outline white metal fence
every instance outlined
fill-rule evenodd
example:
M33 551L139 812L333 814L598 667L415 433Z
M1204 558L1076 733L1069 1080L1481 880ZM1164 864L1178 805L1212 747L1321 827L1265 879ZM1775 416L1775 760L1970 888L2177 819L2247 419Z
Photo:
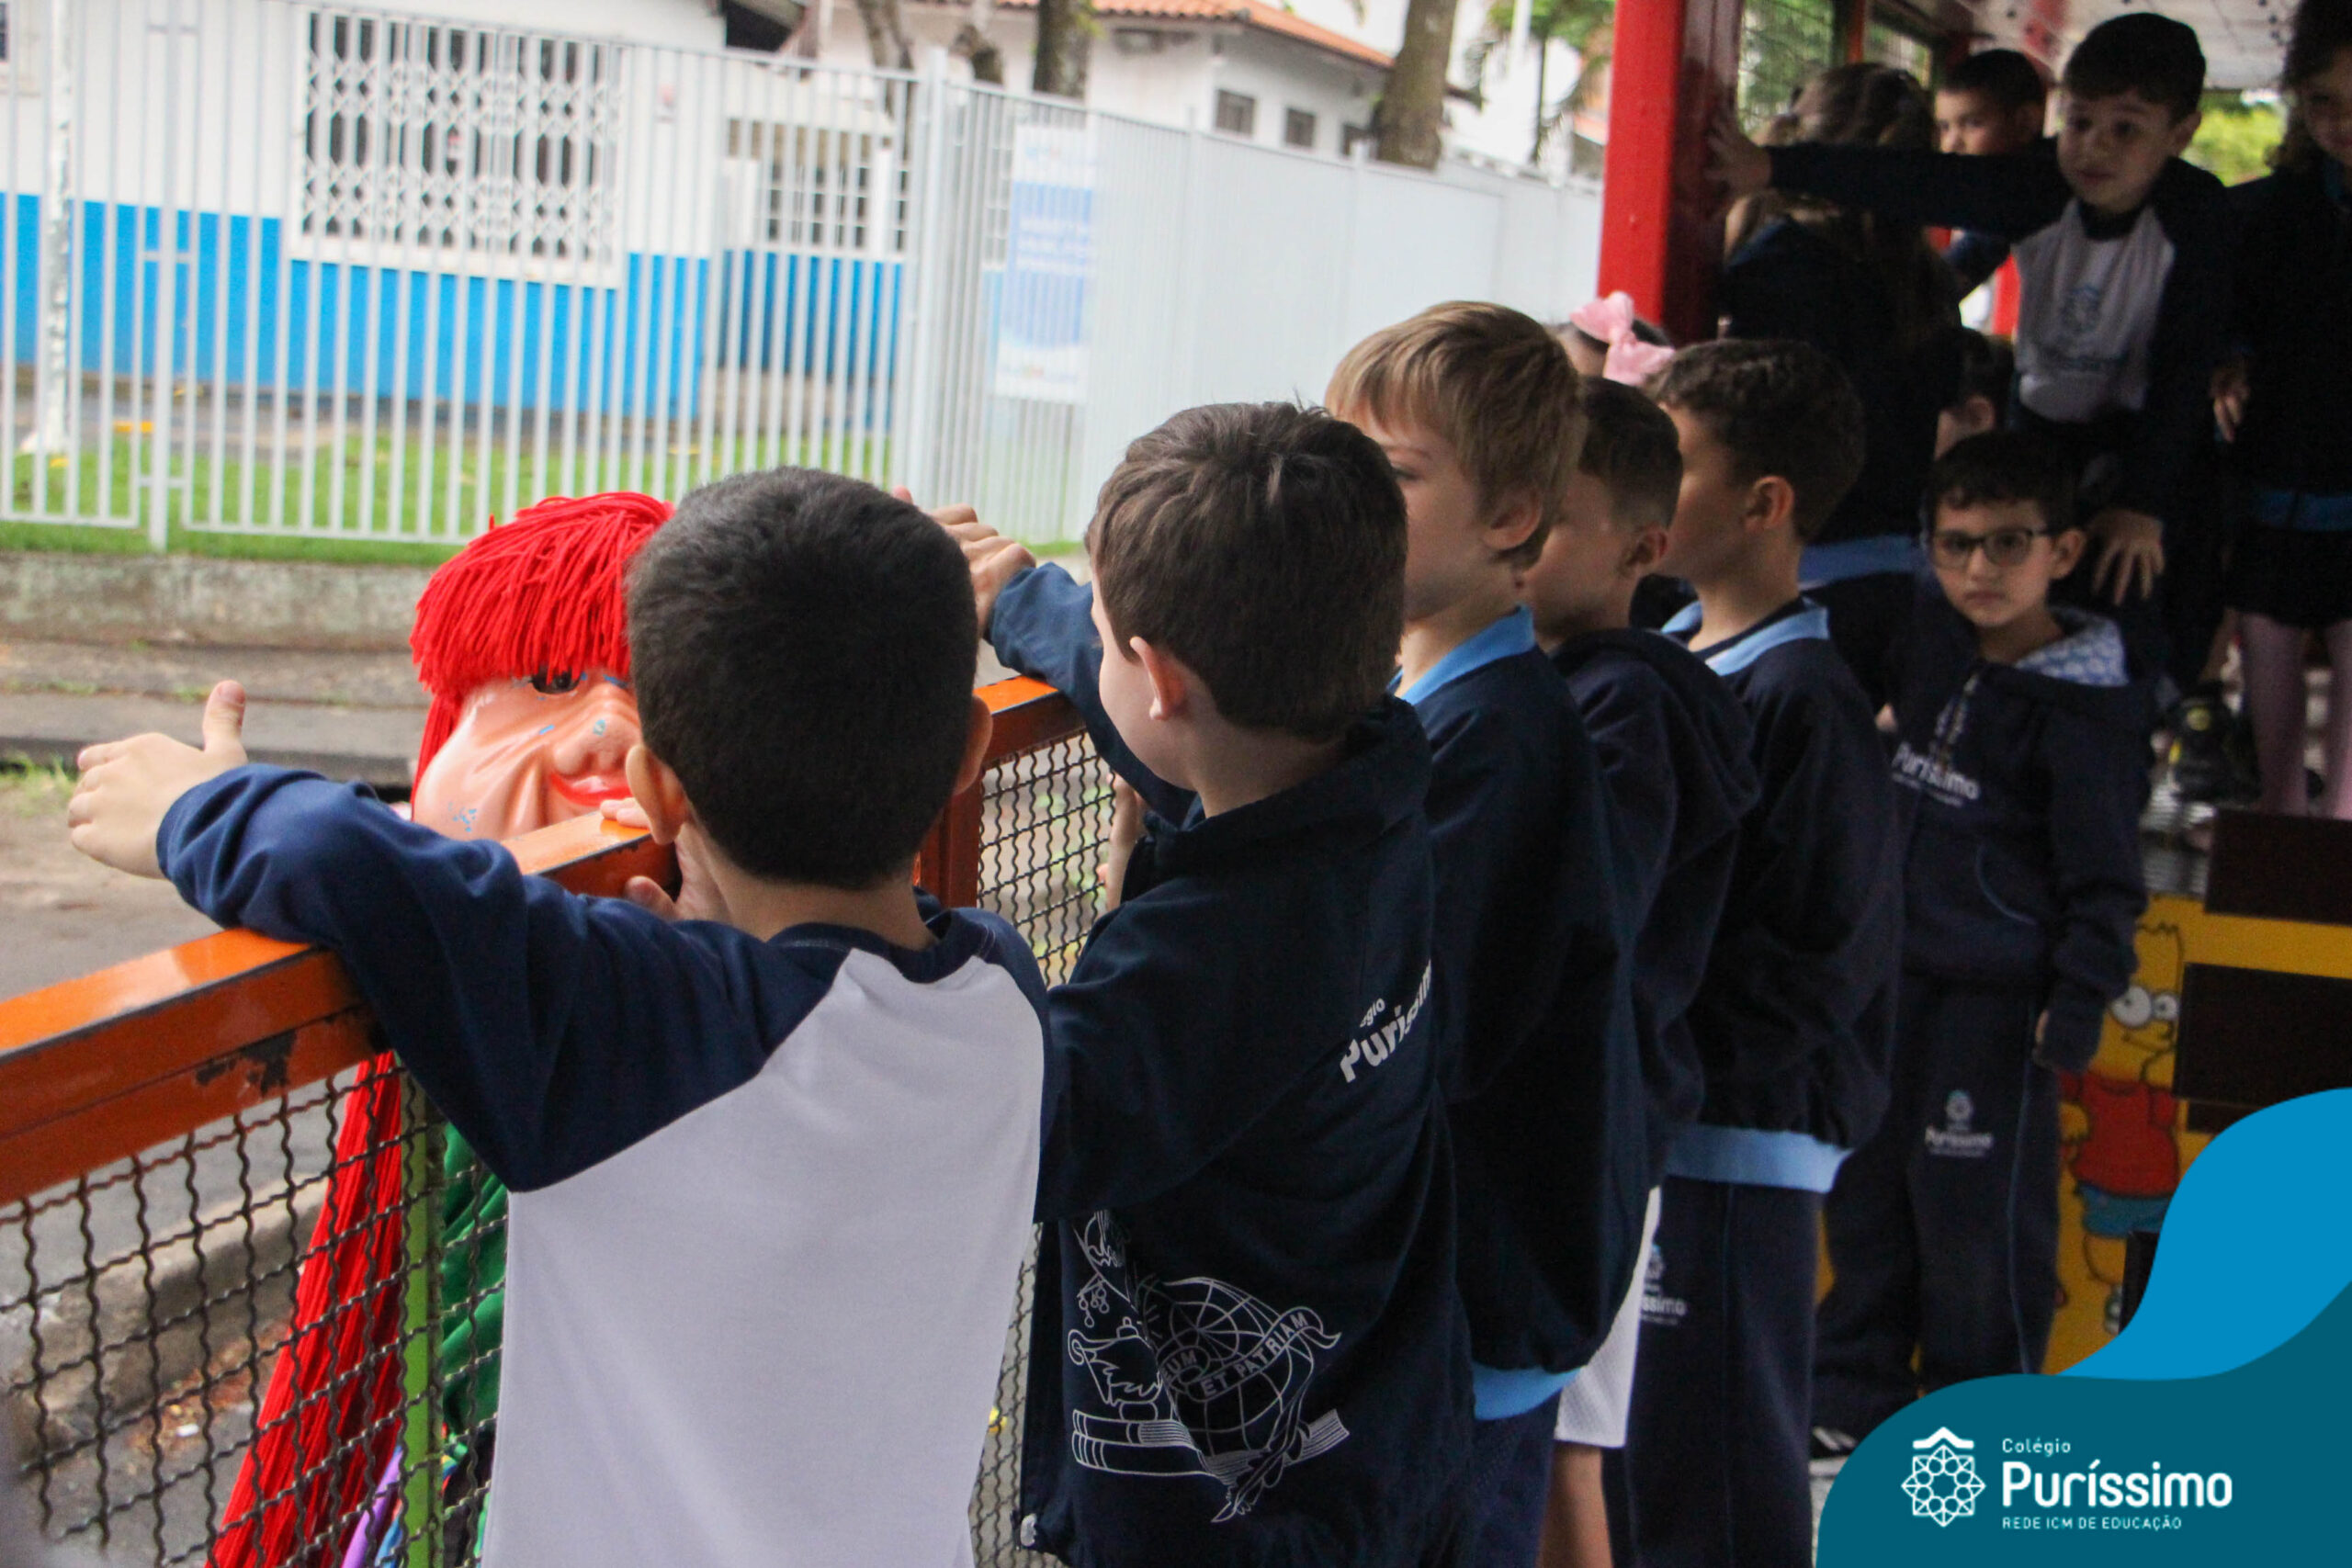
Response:
M1437 176L1246 144L948 81L943 61L917 75L825 68L793 59L617 42L287 0L39 0L10 6L0 118L0 423L15 452L2 519L141 529L158 549L192 532L454 543L540 496L626 487L672 496L725 472L797 462L909 486L923 500L973 499L1004 530L1037 539L1074 536L1125 442L1190 402L1317 395L1354 337L1442 298L1492 298L1555 317L1590 293L1599 193L1452 165Z

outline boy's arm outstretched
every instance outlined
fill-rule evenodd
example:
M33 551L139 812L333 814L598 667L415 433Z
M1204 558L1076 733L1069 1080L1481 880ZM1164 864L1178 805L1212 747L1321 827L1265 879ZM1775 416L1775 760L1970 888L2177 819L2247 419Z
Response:
M1912 223L1962 229L2016 241L2044 227L2063 213L2072 195L2053 159L2040 153L1974 156L1905 149L1804 143L1764 149L1747 138L1731 111L1724 109L1711 130L1709 175L1724 184L1735 199L1770 188L1801 192Z
M667 936L659 919L624 900L582 898L523 872L498 844L449 839L399 818L361 789L285 770L247 765L235 739L243 695L225 684L208 705L204 752L153 735L90 750L69 818L74 845L118 868L170 878L188 902L220 922L334 950L396 1051L436 1103L510 1186L527 1190L581 1170L708 1099L714 1078L747 1077L757 1062L726 1060L717 1043L752 1035L703 1016L713 1003L729 1008L720 952ZM707 968L691 985L676 984L682 966Z
M1092 588L1075 581L1057 565L1035 566L1023 549L1016 554L990 547L1004 544L981 525L973 525L989 537L952 526L974 568L976 593L981 607L981 633L1004 666L1056 687L1079 711L1101 757L1141 795L1148 807L1169 821L1182 822L1193 802L1191 794L1161 780L1136 757L1109 721L1099 696L1099 680L1103 652L1091 620ZM1011 567L1009 581L987 580Z

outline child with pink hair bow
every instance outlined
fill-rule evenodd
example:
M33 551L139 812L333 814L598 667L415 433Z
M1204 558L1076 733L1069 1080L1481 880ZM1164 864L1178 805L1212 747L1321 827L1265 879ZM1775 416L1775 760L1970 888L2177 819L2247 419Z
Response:
M1675 352L1657 329L1637 318L1631 295L1621 290L1586 303L1570 315L1563 340L1578 372L1644 389L1671 363Z

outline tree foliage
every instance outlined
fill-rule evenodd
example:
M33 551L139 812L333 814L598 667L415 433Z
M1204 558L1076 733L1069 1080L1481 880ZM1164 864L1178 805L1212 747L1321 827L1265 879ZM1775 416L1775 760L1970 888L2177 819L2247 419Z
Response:
M2275 99L2250 101L2237 93L2208 93L2202 106L2204 119L2185 155L2186 160L2208 170L2227 184L2236 184L2268 174L2267 154L2282 141L2285 120Z

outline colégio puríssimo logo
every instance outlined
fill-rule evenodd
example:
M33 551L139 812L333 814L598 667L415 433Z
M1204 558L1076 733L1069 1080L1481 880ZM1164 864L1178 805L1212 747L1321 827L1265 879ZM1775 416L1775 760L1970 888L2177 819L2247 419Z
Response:
M1974 1443L1941 1427L1928 1437L1913 1442L1915 1453L1910 1472L1902 1484L1911 1499L1914 1517L1932 1517L1940 1527L1948 1527L1954 1519L1974 1515L1978 1496L1985 1490L1985 1483L1976 1473L1973 1454Z

